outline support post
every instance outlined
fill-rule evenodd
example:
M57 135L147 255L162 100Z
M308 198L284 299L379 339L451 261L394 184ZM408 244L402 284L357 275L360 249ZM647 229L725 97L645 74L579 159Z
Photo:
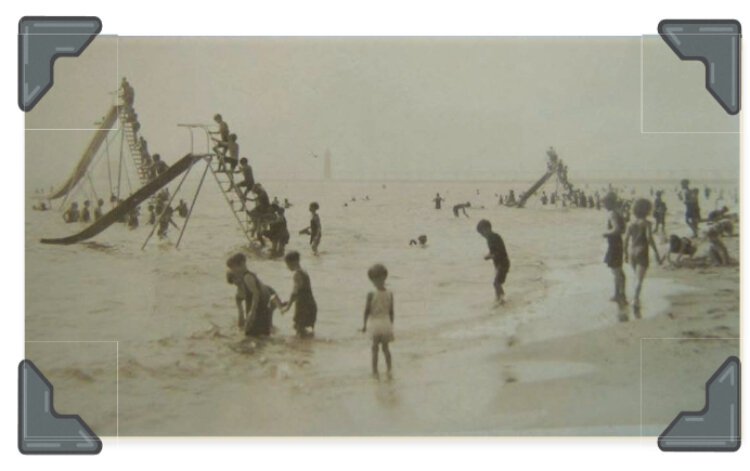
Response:
M207 173L210 167L211 161L209 156L206 160L206 168L205 168L198 186L193 198L192 202L187 215L176 244L176 248L179 248L179 246L191 216L203 183Z
M159 214L157 216L155 223L148 236L142 245L141 250L144 250L151 237L152 237L166 208L171 206L173 200L179 191L182 185L186 179L192 169L195 162L193 162L187 170L178 185L173 194L172 194L163 211Z

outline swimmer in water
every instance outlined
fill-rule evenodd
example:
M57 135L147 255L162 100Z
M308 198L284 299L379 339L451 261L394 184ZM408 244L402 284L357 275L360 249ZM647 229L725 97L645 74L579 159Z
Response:
M421 248L425 248L426 246L427 240L427 236L425 235L421 235L416 239L414 239L410 240L409 245L412 246L418 246Z
M464 216L469 217L468 212L467 214L466 208L472 207L470 202L465 202L467 203L458 204L453 207L453 213L455 217L459 217L459 212L463 212Z

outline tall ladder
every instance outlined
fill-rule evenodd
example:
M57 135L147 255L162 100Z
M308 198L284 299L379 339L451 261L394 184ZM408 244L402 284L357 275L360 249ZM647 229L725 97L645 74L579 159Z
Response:
M211 151L211 139L208 125L198 124L180 123L177 127L182 127L188 131L190 135L190 143L191 153L195 153L195 149L196 141L194 131L198 131L203 134L208 162L208 168L216 181L223 196L245 238L251 246L257 245L258 241L253 238L254 224L248 213L248 203L241 191L236 185L234 180L234 176L225 164L224 170L219 170L220 162L220 157Z
M127 142L129 151L133 160L138 176L141 187L150 181L150 169L142 159L140 144L138 141L137 135L132 122L128 120L127 108L123 106L120 112L120 120L122 125L123 133Z
M213 153L210 157L209 168L238 224L244 235L250 244L255 244L258 242L253 237L254 225L248 213L249 209L247 205L248 201L244 196L241 189L237 186L234 180L234 175L229 168L229 164L225 165L224 170L219 170L220 162L220 158Z

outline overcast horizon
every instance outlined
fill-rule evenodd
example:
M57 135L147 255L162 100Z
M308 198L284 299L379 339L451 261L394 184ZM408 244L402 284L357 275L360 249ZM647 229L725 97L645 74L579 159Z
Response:
M57 60L54 88L27 117L27 127L90 127L111 107L117 75L126 76L135 90L135 104L149 148L172 162L190 150L188 132L176 126L182 122L209 124L214 113L220 112L239 137L241 153L250 159L260 180L314 180L322 177L322 154L330 148L335 180L520 181L537 179L545 170L545 150L552 145L569 166L572 180L664 180L676 178L736 179L739 171L739 134L641 134L641 38L139 38L98 37L79 58ZM694 125L699 130L732 130L739 118L727 116L704 89L702 64L682 62L658 39L644 41L644 124L648 129L670 130L670 126ZM91 137L92 131L27 131L27 182L33 186L58 185L70 174Z

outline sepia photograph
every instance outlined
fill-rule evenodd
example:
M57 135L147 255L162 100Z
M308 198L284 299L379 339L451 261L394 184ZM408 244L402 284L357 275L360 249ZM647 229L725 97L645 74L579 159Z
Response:
M153 37L100 35L77 57L56 61L54 87L25 117L25 354L55 387L55 409L78 415L101 437L387 436L620 437L659 436L680 411L703 409L706 382L725 360L740 353L740 120L728 114L705 88L706 70L701 63L682 61L660 35L609 37Z

